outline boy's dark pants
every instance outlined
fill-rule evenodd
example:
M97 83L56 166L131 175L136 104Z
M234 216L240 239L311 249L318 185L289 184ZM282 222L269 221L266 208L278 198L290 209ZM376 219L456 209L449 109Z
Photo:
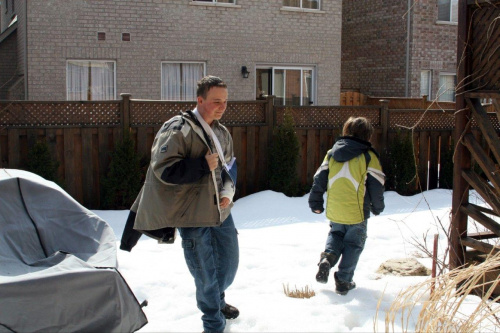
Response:
M325 252L334 254L340 259L340 263L338 267L337 278L342 281L351 282L353 278L355 269L357 265L360 256L363 250L367 236L367 220L360 223L351 225L330 222L330 226L331 228L326 241ZM336 263L331 263L332 268Z

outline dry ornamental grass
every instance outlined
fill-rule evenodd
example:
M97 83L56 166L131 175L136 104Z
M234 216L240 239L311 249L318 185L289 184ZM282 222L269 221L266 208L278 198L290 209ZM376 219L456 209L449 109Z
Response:
M408 332L410 325L416 325L412 331L421 332L500 332L500 289L498 276L500 271L500 254L490 255L483 263L455 269L447 273L404 290L398 295L386 313L385 320L385 332L395 331L395 322L400 319L402 332ZM485 279L485 276L495 274L496 279ZM374 331L377 331L376 323L377 315L374 322Z
M315 296L315 292L307 286L301 289L297 289L296 285L294 290L290 291L288 284L285 286L283 283L283 289L286 296L294 298L310 298L314 296Z

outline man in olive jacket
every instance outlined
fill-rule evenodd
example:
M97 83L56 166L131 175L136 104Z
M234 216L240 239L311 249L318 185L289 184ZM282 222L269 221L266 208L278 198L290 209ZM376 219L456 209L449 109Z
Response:
M233 281L238 267L239 257L239 249L236 229L230 212L235 191L235 174L236 166L231 135L225 127L218 122L223 115L227 106L228 92L226 84L219 77L207 76L197 83L197 107L193 110L174 117L165 123L157 134L152 147L152 154L144 185L130 211L136 212L134 229L145 232L171 227L176 227L181 237L186 263L195 281L197 305L203 313L202 317L204 332L223 332L227 319L235 319L239 314L239 310L225 302L225 291Z

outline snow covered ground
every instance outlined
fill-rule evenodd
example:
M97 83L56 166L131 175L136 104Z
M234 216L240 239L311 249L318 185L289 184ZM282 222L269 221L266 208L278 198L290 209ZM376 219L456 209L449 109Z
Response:
M385 331L385 311L401 290L424 280L429 277L402 277L378 275L376 271L380 264L389 259L414 257L431 269L431 259L421 257L414 243L427 241L428 248L432 249L433 234L440 234L440 256L446 245L445 231L449 225L452 190L432 190L410 197L403 197L394 192L385 192L386 210L379 216L370 218L368 224L368 238L354 277L357 288L344 296L336 295L333 278L326 285L315 282L318 258L323 250L329 227L325 216L311 213L307 203L307 196L292 199L280 193L265 191L237 200L233 209L233 216L239 233L240 251L240 265L235 281L225 294L227 302L239 308L241 315L235 320L229 321L225 332L352 332ZM196 307L194 283L184 261L180 238L172 245L160 245L144 235L132 252L118 251L119 269L140 302L147 299L149 304L144 310L150 322L139 332L202 332L201 312ZM129 211L94 211L111 225L116 234L117 246ZM288 285L291 290L308 286L317 295L308 299L287 298L283 291L283 285ZM376 320L377 305L380 300L380 311ZM395 326L396 331L403 330Z

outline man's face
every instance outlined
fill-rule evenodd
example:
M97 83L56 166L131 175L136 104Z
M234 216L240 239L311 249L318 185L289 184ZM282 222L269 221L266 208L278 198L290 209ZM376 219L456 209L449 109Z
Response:
M221 119L225 111L227 106L228 92L226 88L218 87L213 87L208 91L206 99L200 97L202 96L197 97L197 108L201 115L208 124L212 123L214 119L219 120Z

